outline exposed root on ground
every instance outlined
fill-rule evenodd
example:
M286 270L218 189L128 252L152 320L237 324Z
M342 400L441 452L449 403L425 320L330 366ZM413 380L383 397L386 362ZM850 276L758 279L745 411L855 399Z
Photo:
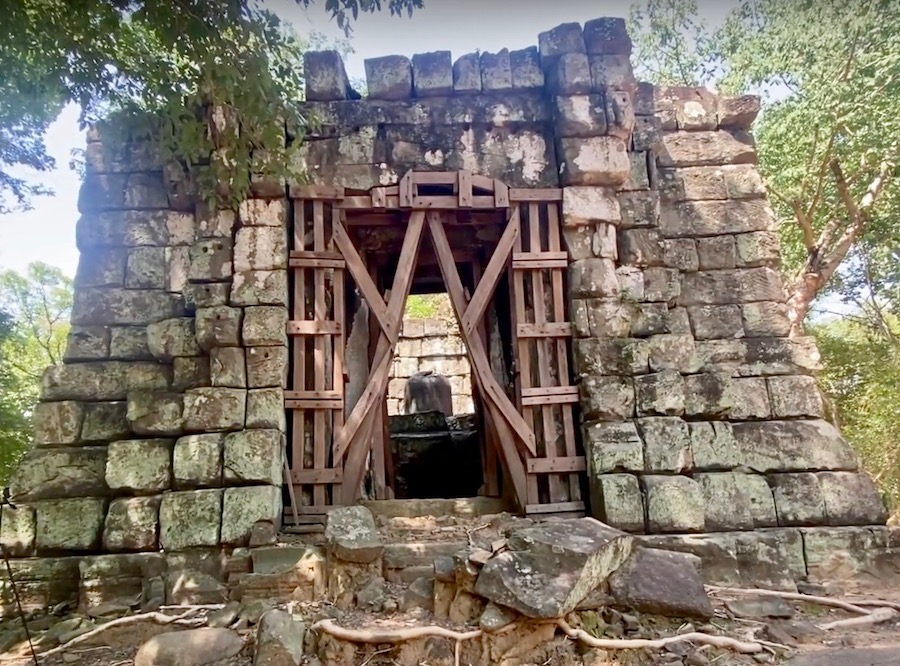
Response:
M460 632L434 625L429 626L409 627L380 631L372 629L350 629L338 626L332 619L324 619L312 625L311 629L315 631L319 630L343 640L359 643L398 643L428 637L440 637L458 641L463 641L478 638L484 633L480 629L466 632Z
M153 622L160 625L177 624L193 628L206 624L206 618L192 618L190 617L203 608L192 607L180 615L168 615L157 612L146 613L118 618L105 623L92 630L78 636L59 646L40 653L39 656L44 657L66 651L72 647L95 638L100 634L112 628L144 622Z
M874 625L889 621L893 619L897 616L897 612L890 608L878 608L870 613L858 617L839 620L824 624L818 626L825 631L841 628L848 628L852 627L856 628Z
M580 629L575 629L562 619L557 619L556 623L568 637L576 639L593 648L608 649L638 649L642 648L661 649L668 645L681 642L688 642L704 644L731 649L739 653L748 654L762 652L765 648L760 642L745 642L733 638L694 632L656 639L599 639Z

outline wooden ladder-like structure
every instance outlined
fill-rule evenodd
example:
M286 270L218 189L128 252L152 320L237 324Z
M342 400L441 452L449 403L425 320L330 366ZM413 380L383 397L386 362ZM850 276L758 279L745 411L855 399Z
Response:
M285 407L291 418L290 480L299 522L321 522L329 507L354 504L360 497L367 462L372 452L376 488L384 487L384 400L406 301L413 281L420 246L427 231L467 349L485 426L485 467L491 473L499 462L524 513L584 513L581 481L586 466L576 433L578 390L571 382L570 359L571 324L567 321L564 273L570 260L562 247L558 189L511 189L500 181L466 172L410 172L395 186L375 188L366 196L346 195L341 187L293 187L294 225L290 266L293 272L293 306L287 332L292 339L291 388L285 394ZM355 216L389 212L409 214L391 288L382 294L347 228ZM503 211L507 223L469 298L463 284L445 226L457 223L461 211ZM345 413L346 364L345 280L347 271L366 302L379 331L365 388L349 413ZM515 391L508 394L496 377L489 358L484 318L504 273L509 276L516 374ZM486 476L486 490L496 492L496 474ZM436 187L451 190L452 194L428 194ZM285 511L285 521L293 521L293 511Z

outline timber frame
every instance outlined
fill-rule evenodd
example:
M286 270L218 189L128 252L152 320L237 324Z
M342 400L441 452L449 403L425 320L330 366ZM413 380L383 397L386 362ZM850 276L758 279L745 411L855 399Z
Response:
M362 195L327 186L295 186L290 189L294 212L290 266L293 278L291 316L286 328L291 340L290 389L284 393L289 423L288 490L292 506L285 511L286 523L319 523L330 507L355 504L361 497L368 464L375 497L390 497L391 467L385 395L406 301L416 273L424 238L430 238L431 263L436 264L453 307L472 367L473 386L483 425L484 492L489 495L508 494L525 514L581 514L585 511L582 484L586 464L577 435L578 389L570 379L572 328L566 313L565 272L570 261L561 243L560 189L510 189L501 181L465 172L408 172L395 186L377 187ZM353 405L346 403L347 286L353 283L370 311L369 374L363 391ZM508 287L512 381L506 382L491 359L485 316L495 299L502 277ZM389 225L402 239L389 289L380 285L375 261L354 239L354 230ZM493 222L499 233L488 260L475 260L458 241L455 249L447 231L471 235L477 224ZM471 262L470 294L458 268Z

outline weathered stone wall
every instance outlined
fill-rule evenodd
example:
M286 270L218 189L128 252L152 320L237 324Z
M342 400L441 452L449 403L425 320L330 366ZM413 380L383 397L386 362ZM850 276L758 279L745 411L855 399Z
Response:
M562 187L565 238L571 259L568 288L593 515L617 527L651 534L719 532L777 527L809 562L832 545L875 539L874 547L889 547L883 529L830 530L835 526L883 525L886 513L874 486L837 430L826 421L814 380L817 352L812 340L787 338L774 218L755 167L757 156L748 128L759 110L756 98L720 98L703 89L657 89L634 81L623 20L599 19L583 26L567 24L540 35L538 48L466 55L453 62L448 52L368 60L368 99L350 100L344 66L336 52L307 54L307 99L302 111L318 122L300 152L313 182L362 190L395 182L408 170L470 170L517 187ZM288 369L287 242L290 184L254 180L254 196L235 211L212 212L194 203L177 172L158 163L149 143L135 136L126 141L91 133L77 232L80 255L72 330L64 365L48 371L35 417L36 441L10 482L17 509L3 508L0 540L15 558L14 571L32 607L76 598L91 604L127 589L144 600L219 599L228 574L226 555L280 522L285 420L283 393ZM762 546L742 550L762 558Z
M454 414L469 414L474 412L472 397L471 370L464 343L460 338L457 322L440 319L405 319L395 353L395 358L388 387L387 406L389 415L404 414L403 401L407 379L419 372L430 371L448 378L452 390Z

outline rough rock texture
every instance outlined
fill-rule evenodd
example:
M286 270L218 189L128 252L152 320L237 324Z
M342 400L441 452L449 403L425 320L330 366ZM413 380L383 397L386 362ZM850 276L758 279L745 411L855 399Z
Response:
M381 554L383 550L383 545L378 533L372 513L367 508L360 506L337 509L329 513L325 536L329 552L343 561L361 564L367 564L376 560Z
M166 633L155 636L142 645L135 656L134 661L135 666L200 666L204 664L216 663L233 657L243 649L244 643L236 632L222 628L201 628L183 631Z

